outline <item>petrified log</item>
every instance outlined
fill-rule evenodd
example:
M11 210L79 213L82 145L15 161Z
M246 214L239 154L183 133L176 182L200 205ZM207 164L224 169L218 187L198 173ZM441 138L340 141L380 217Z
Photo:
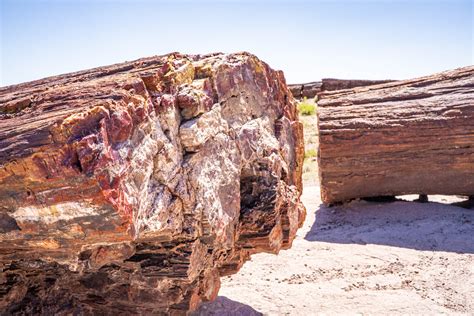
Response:
M294 97L298 99L301 99L305 97L308 98L314 98L321 90L322 81L317 81L313 82L301 84L296 84L288 85L288 87Z
M266 251L274 253L290 246L297 229L303 222L305 211L299 199L302 188L301 177L304 150L301 124L298 119L294 100L287 89L282 72L274 71L254 56L247 54L192 56L175 53L45 79L0 89L0 308L4 313L45 314L182 314L195 308L200 301L214 299L218 293L220 276L236 272L251 253Z
M407 194L474 195L474 67L471 66L416 79L334 92L321 93L318 110L319 148L319 164L322 200L328 204L362 197L389 196Z
M393 80L360 80L332 79L322 79L322 81L319 81L301 84L292 84L288 86L293 96L298 99L307 98L313 98L317 96L320 92L325 91L330 91L346 89L357 87L375 85L384 83L393 82Z
M324 78L321 82L321 91L333 91L353 88L358 87L368 86L380 84L394 82L394 80L371 80L349 79L342 79Z
M291 93L293 97L298 99L301 98L301 93L302 85L298 84L290 84L292 85L288 85L288 88Z

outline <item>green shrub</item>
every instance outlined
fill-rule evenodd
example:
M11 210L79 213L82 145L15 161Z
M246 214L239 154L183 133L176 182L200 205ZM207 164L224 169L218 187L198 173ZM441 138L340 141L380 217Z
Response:
M317 150L315 149L308 149L305 153L305 154L304 158L306 159L316 157L317 155Z
M298 108L300 115L309 116L314 115L316 112L316 105L314 104L308 103L304 101L298 105Z

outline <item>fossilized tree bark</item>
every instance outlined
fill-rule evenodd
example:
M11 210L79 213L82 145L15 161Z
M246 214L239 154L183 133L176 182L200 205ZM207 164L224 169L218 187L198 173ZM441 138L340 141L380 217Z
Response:
M357 80L335 79L326 78L319 81L301 84L292 84L288 85L288 87L294 97L298 99L307 98L313 98L317 96L320 92L325 91L331 91L354 88L355 87L367 86L391 82L394 80Z
M293 96L298 99L309 98L314 98L321 90L322 82L320 81L315 81L317 82L313 82L301 84L294 84L288 85L288 87Z
M361 197L388 196L407 194L419 194L474 195L474 67L471 66L412 80L402 81L350 90L322 93L318 105L320 147L319 152L319 162L322 200L326 203L339 202Z
M294 101L286 87L283 75L249 54L191 56L174 53L45 79L0 89L0 309L6 313L165 314L182 314L196 307L200 301L213 299L217 295L220 275L235 273L252 252L274 252L289 247L306 214L300 201L303 148L302 126L298 120Z

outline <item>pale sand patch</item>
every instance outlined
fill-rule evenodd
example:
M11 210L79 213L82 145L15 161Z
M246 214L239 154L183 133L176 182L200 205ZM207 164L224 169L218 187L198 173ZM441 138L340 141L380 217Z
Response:
M334 208L320 207L319 186L304 187L303 200L307 208L308 214L304 226L300 229L291 249L281 252L278 256L267 254L257 254L235 275L223 279L218 301L201 306L198 315L255 315L260 312L266 315L365 314L474 314L474 210L444 204L405 202L381 203L358 201Z

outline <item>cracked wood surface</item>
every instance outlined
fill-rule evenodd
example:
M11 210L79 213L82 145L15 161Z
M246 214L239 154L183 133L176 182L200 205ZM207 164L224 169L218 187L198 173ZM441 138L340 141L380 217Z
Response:
M9 314L183 314L196 308L200 302L215 299L220 285L220 276L235 273L252 253L263 252L277 253L280 249L290 247L298 228L304 220L305 210L299 199L302 189L301 176L304 151L302 125L298 120L295 102L286 86L283 75L249 53L196 55L174 53L34 81L0 89L0 309Z

